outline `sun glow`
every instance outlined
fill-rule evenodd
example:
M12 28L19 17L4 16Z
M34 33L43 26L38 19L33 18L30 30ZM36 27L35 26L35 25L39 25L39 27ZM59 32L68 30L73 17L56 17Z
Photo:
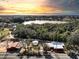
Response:
M10 3L9 4L2 4L2 6L4 8L4 10L0 10L0 14L44 14L44 13L58 13L62 11L55 7L53 7L52 8L48 6L44 6L44 5L42 5L41 3L36 3L36 2L39 2L40 0L36 1L36 0L32 0L32 1L31 0L26 2L16 3L15 4L10 4ZM42 1L43 3L44 1ZM36 2L35 2L36 1ZM58 12L57 12L58 11Z
M37 7L37 5L33 4L28 4L30 3L26 4L23 3L19 4L15 4L14 7L16 9L21 9L19 10L26 9L24 10L28 9L32 9Z

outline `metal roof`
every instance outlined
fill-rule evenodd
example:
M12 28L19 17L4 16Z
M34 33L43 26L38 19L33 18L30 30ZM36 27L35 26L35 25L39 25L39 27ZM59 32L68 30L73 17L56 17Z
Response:
M46 43L49 47L53 47L55 49L63 49L64 43L62 42L56 42L52 41L54 42Z

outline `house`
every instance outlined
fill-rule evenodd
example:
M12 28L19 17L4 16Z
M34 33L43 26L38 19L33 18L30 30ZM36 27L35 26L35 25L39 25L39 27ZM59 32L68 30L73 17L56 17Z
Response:
M8 41L7 52L17 52L22 46L23 45L19 42L15 41L10 41L9 43Z
M15 52L21 48L22 46L21 42L17 41L8 40L10 41L3 40L5 41L0 42L0 52Z
M6 46L7 42L5 40L4 42L0 42L0 52L7 52L7 48L6 50L7 44Z
M46 43L49 48L50 46L50 49L56 52L64 52L64 43L63 42L59 42L53 41L54 42Z

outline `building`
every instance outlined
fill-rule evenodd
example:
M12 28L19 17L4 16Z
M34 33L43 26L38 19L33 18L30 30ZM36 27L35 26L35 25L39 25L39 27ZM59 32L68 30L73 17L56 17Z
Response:
M64 43L63 42L59 42L53 41L54 42L46 43L49 48L50 46L50 49L56 52L64 52Z
M21 42L20 41L16 41L15 39L11 40L7 40L9 41L5 40L1 42L0 43L0 52L17 52L17 50L19 50L22 46Z

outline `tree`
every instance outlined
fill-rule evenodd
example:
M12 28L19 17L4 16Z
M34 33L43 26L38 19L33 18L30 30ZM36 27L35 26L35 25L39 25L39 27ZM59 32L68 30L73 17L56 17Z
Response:
M79 47L79 29L74 32L72 32L72 33L69 37L68 39L70 40L68 40L69 44L74 45L78 45Z
M24 20L20 18L15 18L11 20L11 22L16 23L20 23L24 22Z
M14 30L13 33L15 36L15 37L22 38L35 38L36 37L36 33L35 30L31 29L32 28L27 28L27 26L21 24L17 25L15 32Z
M0 29L0 39L3 39L1 38L8 36L6 35L10 35L8 34L12 32L7 28L3 28L5 29Z

